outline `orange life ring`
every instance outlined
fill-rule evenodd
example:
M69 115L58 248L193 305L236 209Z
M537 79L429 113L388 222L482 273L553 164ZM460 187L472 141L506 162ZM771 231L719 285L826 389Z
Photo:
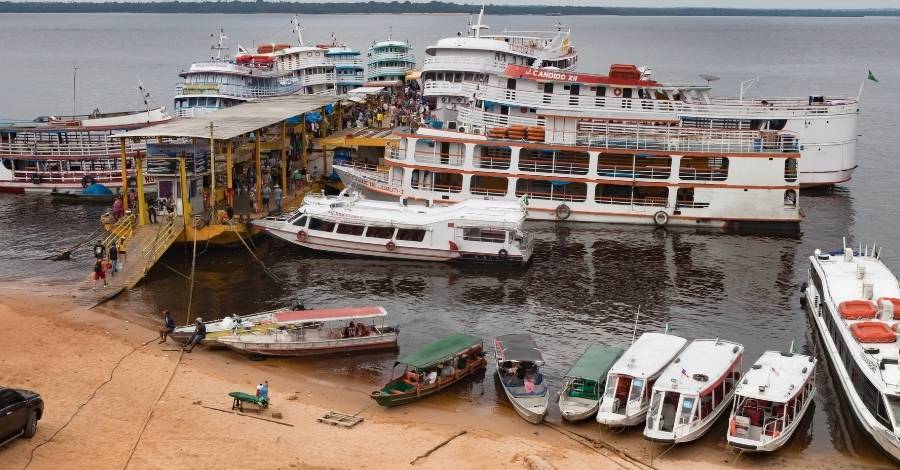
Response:
M307 235L306 231L301 230L297 233L297 237L296 235L298 241L303 242L306 240L307 236Z
M388 241L386 245L386 249L389 251L394 251L396 248L396 244L392 241Z
M623 96L622 95L622 89L620 88L614 88L613 90L613 94L617 97Z

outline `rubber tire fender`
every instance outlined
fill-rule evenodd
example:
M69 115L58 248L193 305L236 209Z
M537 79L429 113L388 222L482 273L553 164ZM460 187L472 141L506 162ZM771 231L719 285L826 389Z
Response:
M30 178L31 183L37 185L38 185L42 183L42 178L40 174L34 173L33 173Z
M667 224L669 219L669 215L664 211L657 211L653 216L653 221L655 225L661 227Z
M505 261L506 260L508 259L508 253L506 249L501 249L498 251L498 255L500 259Z
M571 209L565 204L561 204L555 208L555 215L558 220L564 220L568 219L571 215Z

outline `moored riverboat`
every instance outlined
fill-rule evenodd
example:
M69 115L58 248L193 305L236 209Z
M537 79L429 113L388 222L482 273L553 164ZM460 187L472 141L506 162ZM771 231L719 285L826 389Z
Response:
M900 356L897 345L897 334L900 317L900 289L897 278L880 259L881 249L860 246L857 251L845 245L842 249L830 253L816 250L810 258L809 277L802 300L818 331L823 353L832 366L834 382L846 398L845 402L862 429L880 449L896 461L900 461Z
M644 423L650 404L653 386L665 369L685 347L687 340L678 336L654 332L649 332L641 335L622 355L611 368L606 378L605 389L596 418L599 423L611 426L632 426Z
M564 377L564 384L558 399L558 406L563 417L570 422L574 422L589 418L597 412L608 372L623 352L622 348L600 345L591 345L573 365Z
M550 395L549 388L540 369L544 364L543 354L534 341L530 334L509 334L495 337L494 344L497 371L497 376L509 401L517 413L524 419L533 424L539 424L544 418L548 409Z
M425 261L465 261L515 263L525 264L529 261L533 248L532 237L523 231L526 211L522 202L517 200L495 201L472 200L446 207L431 205L410 205L407 201L393 202L369 200L358 194L343 194L337 196L307 195L301 207L295 212L283 217L272 217L254 221L253 225L269 235L300 246L321 251L351 255Z
M232 315L219 319L207 321L201 321L204 325L206 329L206 336L201 343L211 345L215 345L218 338L226 335L250 332L258 328L266 328L274 322L273 314L282 311L288 311L291 309L286 308L243 315ZM195 323L177 327L169 336L177 342L186 343L190 340L196 327Z
M399 327L385 325L384 319L388 313L381 307L351 307L316 310L282 311L272 314L272 323L265 330L217 337L217 343L236 351L255 355L272 356L302 356L396 349Z
M722 413L730 407L737 384L741 377L741 365L744 347L737 343L715 339L699 339L691 342L666 369L654 384L651 402L644 431L645 438L652 441L671 444L689 442L697 439L707 432Z
M730 446L748 452L767 452L774 451L784 446L793 434L813 400L816 390L814 379L816 361L813 357L789 352L766 351L746 373L737 387L734 403L729 421L727 441Z
M394 370L399 366L405 366L402 373L388 382L384 387L371 393L370 397L382 406L388 407L410 403L432 395L473 376L486 369L486 360L483 350L482 338L461 333L456 333L429 344L414 352L398 358L394 364Z

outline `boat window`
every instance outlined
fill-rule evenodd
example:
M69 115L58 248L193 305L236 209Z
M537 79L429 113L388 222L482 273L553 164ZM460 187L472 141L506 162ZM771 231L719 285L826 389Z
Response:
M886 395L887 402L891 413L893 417L894 428L900 427L900 397L894 396Z
M396 239L401 241L405 241L420 242L424 240L425 234L425 230L415 229L398 229Z
M293 222L293 225L299 227L305 227L308 219L306 216L302 216L297 219L297 220Z
M604 396L610 398L614 398L616 388L616 384L618 380L618 376L610 376L607 380L605 388Z
M784 205L787 207L797 207L797 194L795 190L791 189L785 191L784 198Z
M785 160L784 177L787 182L793 182L797 180L798 166L797 159L793 158L789 158Z
M691 422L695 400L695 398L684 397L682 401L681 414L680 412L679 424L687 424Z
M310 218L309 230L314 230L326 232L332 232L336 224L332 222L326 221L316 218Z
M505 236L507 232L500 230L495 230L476 228L465 228L463 231L463 239L467 241L474 241L494 243L504 243L506 240Z
M389 239L393 237L395 229L392 227L383 227L371 226L367 228L365 235L367 237L383 239Z
M360 225L346 224L342 223L337 226L336 233L348 235L362 236L365 228L365 226Z
M637 378L632 381L631 389L629 395L629 401L641 400L643 394L642 392L644 384L644 379L637 379Z

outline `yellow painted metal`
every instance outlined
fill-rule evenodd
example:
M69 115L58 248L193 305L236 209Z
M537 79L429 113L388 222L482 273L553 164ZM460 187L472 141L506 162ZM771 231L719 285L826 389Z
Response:
M328 119L325 111L325 107L321 107L320 111L322 119L319 129L319 137L327 137Z
M211 121L209 125L210 133L210 161L211 167L210 198L209 203L211 208L215 210L217 201L216 190L216 158L214 134L214 125Z
M231 140L227 141L226 158L226 187L233 190L233 161L232 156L233 148L233 144Z
M183 214L184 225L186 232L190 226L191 228L190 219L192 208L191 210L190 196L188 190L186 164L186 157L183 153L179 161L179 168L181 191L182 208Z
M254 130L255 142L255 196L258 210L263 210L262 205L262 171L261 164L260 141L260 130Z
M343 129L344 117L343 112L343 108L342 103L338 102L337 105L337 118L338 120L336 126L337 126L337 130L342 131Z
M280 141L281 147L280 151L281 165L281 187L284 194L288 193L287 192L287 177L288 179L287 170L287 161L286 138L286 123L282 120L281 127L281 136Z
M121 192L122 194L123 210L127 210L129 206L128 195L128 191L127 180L128 176L127 165L127 156L126 143L125 139L121 139L120 142L121 169L122 173L122 188Z
M143 158L144 157L136 156L135 161L136 170L137 190L138 221L139 227L148 224L148 215L146 199L144 192Z
M302 145L301 158L301 167L304 169L308 169L307 129L306 118L305 114L301 116L301 141Z

